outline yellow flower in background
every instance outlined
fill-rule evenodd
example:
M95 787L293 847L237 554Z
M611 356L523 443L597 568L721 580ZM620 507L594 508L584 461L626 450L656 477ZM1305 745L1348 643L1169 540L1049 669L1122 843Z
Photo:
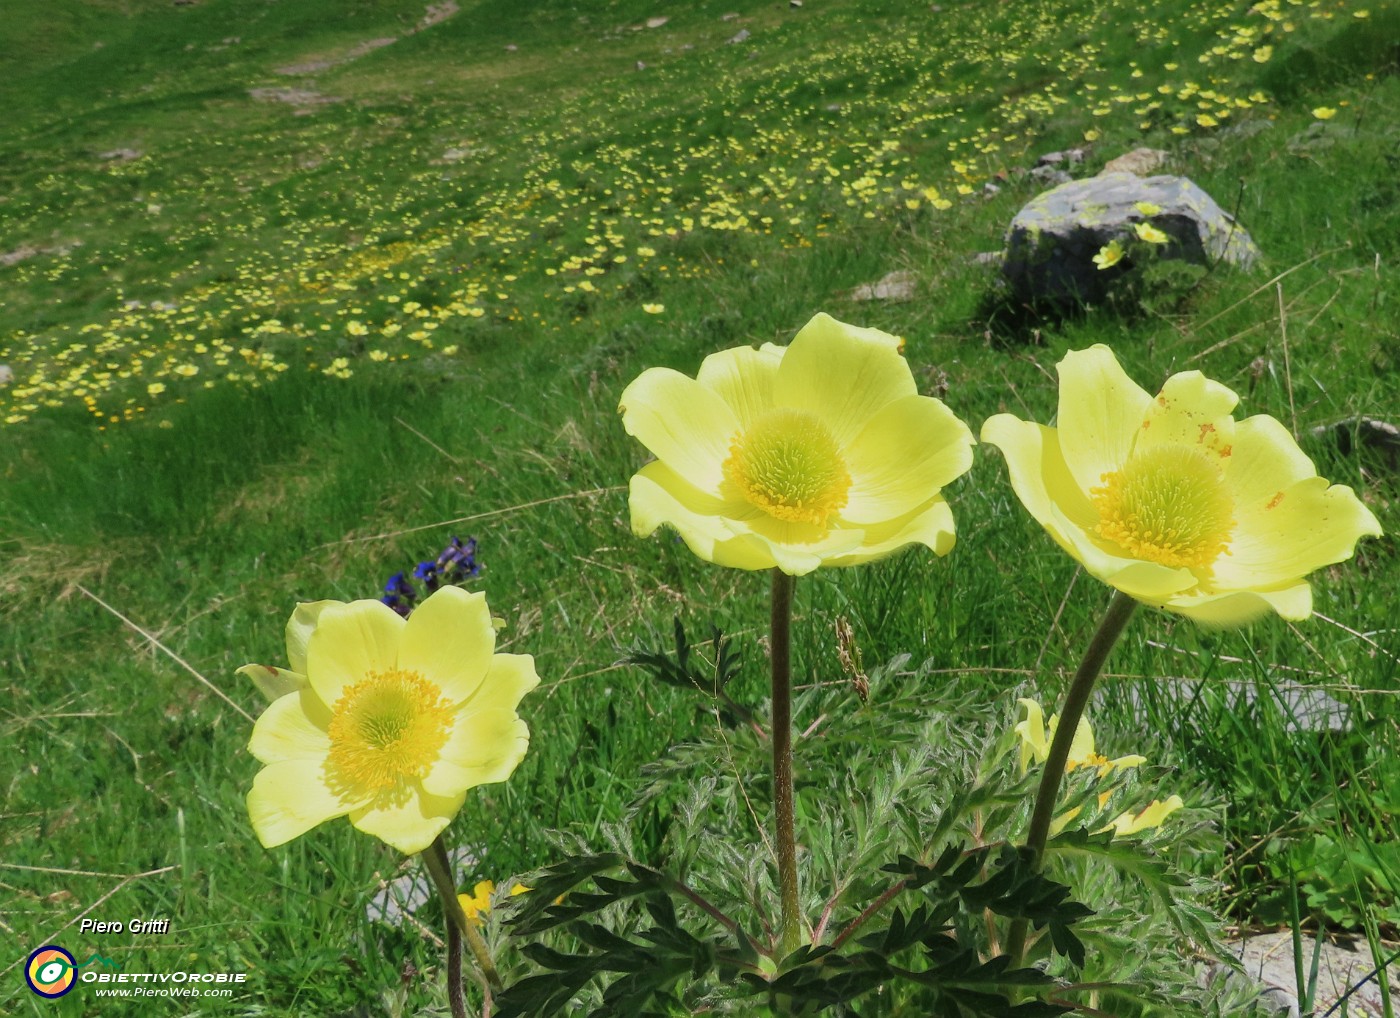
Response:
M881 558L911 544L923 544L943 556L954 546L953 518L940 489L970 468L974 441L968 428L937 399L920 395L898 338L874 329L856 328L818 313L787 346L738 347L708 356L694 379L669 369L650 368L629 385L620 399L624 428L658 457L633 476L630 488L632 527L639 536L648 536L664 524L675 528L695 555L720 565L748 569L776 568L798 576L822 566L852 565Z
M1120 242L1116 238L1102 247L1092 260L1099 270L1105 270L1117 264L1123 259L1125 252Z
M1123 812L1108 825L1093 833L1101 833L1111 828L1114 832L1114 837L1126 837L1143 831L1161 826L1168 815L1183 807L1184 803L1178 795L1173 794L1165 801L1153 800L1147 807L1137 812Z
M1014 730L1020 737L1020 767L1023 774L1033 759L1038 765L1045 762L1058 725L1059 715L1051 716L1047 726L1041 706L1034 700L1023 698L1017 702L1025 711L1026 717L1017 723ZM1114 771L1136 768L1146 761L1141 755L1130 755L1110 760L1096 752L1093 732L1086 718L1081 717L1072 742L1065 769L1067 774L1083 767L1097 768L1096 779L1102 779ZM1093 832L1100 833L1112 829L1115 837L1124 837L1160 826L1167 816L1184 805L1180 797L1174 794L1164 801L1155 800L1140 811L1121 813L1109 823ZM1062 830L1082 812L1081 808L1075 807L1056 817L1051 825L1050 832L1052 836ZM1097 796L1098 809L1102 809L1114 795L1115 789L1110 788Z
M1052 716L1047 725L1040 705L1034 700L1022 697L1017 703L1026 710L1026 718L1016 724L1014 731L1020 736L1020 767L1024 774L1032 759L1041 764L1048 758L1050 744L1058 727L1059 715ZM1097 753L1094 736L1087 718L1081 717L1075 732L1066 766L1067 773L1084 766L1097 767L1100 778L1113 770L1136 767L1145 762L1145 758L1136 754L1110 760Z
M1170 242L1169 236L1161 230L1147 223L1137 223L1132 226L1138 238L1148 243L1162 245Z
M1324 107L1313 108L1311 112L1316 119L1323 120L1328 120L1334 118L1337 112L1336 108Z
M321 602L299 605L287 626L288 672L255 665L240 669L274 700L256 722L248 748L263 765L246 800L252 825L265 848L285 843L327 820L347 814L353 826L410 855L426 849L457 813L470 787L506 780L528 748L528 728L515 712L522 697L539 683L531 655L494 654L495 630L483 595L448 585L425 599L406 621L380 601Z
M1134 208L1142 215L1149 217L1158 215L1163 211L1162 207L1154 203L1146 201L1138 201L1134 203Z
M664 312L665 308L664 304L658 303L646 303L642 305L643 311L649 314L658 315Z
M458 895L458 900L468 921L479 924L491 910L491 898L495 891L495 884L488 879L475 884L471 895L463 893ZM512 897L528 892L532 889L520 883L514 883L509 892Z
M1026 508L1058 544L1094 576L1139 601L1213 625L1241 625L1272 611L1287 619L1306 619L1312 611L1311 588L1304 577L1316 569L1350 558L1360 537L1381 535L1379 523L1348 486L1329 485L1279 422L1263 414L1235 422L1236 393L1194 371L1173 375L1154 398L1130 380L1106 346L1069 353L1059 364L1060 386L1057 427L1048 427L1000 413L983 424L981 438L1003 451L1014 490Z

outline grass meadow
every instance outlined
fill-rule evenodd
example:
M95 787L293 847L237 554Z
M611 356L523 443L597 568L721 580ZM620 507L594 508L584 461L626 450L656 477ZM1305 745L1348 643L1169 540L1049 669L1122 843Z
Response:
M1330 480L1353 486L1388 534L1313 577L1316 617L1215 633L1144 610L1110 660L1093 716L1101 745L1167 766L1171 787L1219 828L1218 848L1190 864L1220 886L1214 905L1246 929L1294 924L1358 935L1382 956L1400 927L1400 658L1397 453L1367 445L1359 417L1400 422L1400 10L1389 0L1029 0L1025 3L723 0L469 0L436 24L422 2L277 0L57 0L13 4L0 25L0 360L14 375L0 391L0 954L0 1012L26 1015L124 1013L82 991L50 1004L26 991L19 967L40 943L109 954L131 971L188 964L250 974L230 1001L160 1004L130 1014L397 1015L443 1010L435 920L395 928L367 918L367 901L412 862L338 821L270 852L254 839L242 800L259 766L245 748L261 697L233 669L283 661L282 627L297 600L376 598L389 575L437 554L451 535L473 536L504 651L535 654L542 685L521 704L533 744L512 780L473 791L449 834L471 853L462 884L527 874L554 859L551 829L596 841L647 781L646 767L716 721L709 703L619 662L631 648L664 645L678 616L697 640L718 625L745 654L735 698L763 704L767 578L701 563L668 530L641 541L630 532L625 486L646 455L621 429L617 396L647 366L693 371L710 351L788 339L817 311L903 336L916 379L974 428L1001 410L1047 423L1055 412L1054 364L1068 351L1104 342L1149 391L1173 372L1197 368L1241 393L1241 413L1277 416ZM805 685L842 682L834 623L848 619L866 662L926 663L929 701L975 693L1015 714L1016 696L1057 697L1109 596L1026 516L995 452L982 447L972 471L948 489L959 545L943 560L920 549L797 582L794 676ZM1038 187L1023 172L1048 151L1084 146L1087 173L1140 144L1158 148L1247 227L1265 256L1256 270L1151 280L1125 305L1037 323L997 314L994 270L979 262ZM81 919L170 918L167 936L98 938L76 932ZM900 269L918 279L909 301L854 301L851 290ZM1300 697L1321 692L1349 712L1346 727L1318 731L1298 718ZM641 844L660 854L671 818L658 811L639 820Z

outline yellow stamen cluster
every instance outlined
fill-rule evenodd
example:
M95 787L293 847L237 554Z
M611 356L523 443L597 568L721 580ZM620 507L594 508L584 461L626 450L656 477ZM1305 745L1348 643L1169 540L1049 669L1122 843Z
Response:
M744 498L776 519L826 526L828 518L846 505L851 480L840 451L826 426L811 413L791 408L780 408L770 411L731 439L729 456L722 465L725 478L740 489Z
M328 730L330 742L329 760L340 779L359 789L381 792L396 788L404 780L425 776L446 741L452 719L451 705L442 695L438 687L415 672L393 669L382 672L371 672L367 678L346 688L334 707Z
M1099 514L1097 535L1119 546L1126 555L1171 566L1208 570L1221 555L1227 553L1234 526L1233 504L1218 467L1204 451L1186 445L1164 444L1135 453L1120 470L1103 473L1101 485L1091 489L1091 499Z

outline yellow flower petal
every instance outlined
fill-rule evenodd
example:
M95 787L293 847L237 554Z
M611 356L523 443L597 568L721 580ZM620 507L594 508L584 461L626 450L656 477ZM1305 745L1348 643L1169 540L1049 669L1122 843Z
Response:
M772 344L765 344L760 348L740 347L709 354L701 364L696 381L717 393L734 413L740 428L748 428L760 416L774 405L773 387L783 355L783 349Z
M473 922L480 922L480 917L490 911L490 899L494 891L494 883L488 879L477 883L474 887L473 894L469 895L464 893L458 894L458 900L467 919Z
M328 707L334 707L346 686L360 681L370 673L387 671L395 668L399 640L405 620L382 602L363 600L345 604L330 604L320 613L316 627L307 642L307 672L310 685Z
M456 722L433 767L422 779L423 789L432 794L449 796L457 790L506 780L525 756L529 743L528 726L510 709L467 711L457 717Z
M828 426L839 448L848 445L876 412L897 399L918 393L909 366L899 354L902 344L898 338L879 330L846 325L821 312L799 331L783 358L775 381L774 396L779 405L810 411Z
M1165 444L1179 444L1198 448L1218 459L1228 455L1233 444L1236 424L1231 415L1238 402L1238 396L1228 388L1207 378L1199 370L1177 374L1170 377L1143 417L1134 447L1134 452Z
M969 428L939 401L914 394L889 403L873 416L843 453L852 479L846 506L839 512L842 519L858 524L872 524L907 514L927 502L931 493L950 483L971 468L973 440Z
M398 649L397 667L430 678L447 700L456 705L471 699L483 682L492 664L495 644L495 632L484 594L468 592L457 586L444 586L414 609L403 628Z
M305 675L291 670L256 664L248 664L237 669L235 674L251 680L262 695L270 702L306 686L307 680Z
M1129 379L1107 346L1096 345L1086 350L1067 354L1058 366L1060 389L1057 423L1064 459L1080 490L1085 492L1099 483L1105 472L1118 469L1126 459L1152 401L1151 396Z
M1227 555L1215 567L1216 582L1223 587L1269 588L1295 580L1319 568L1349 559L1360 536L1381 536L1379 521L1346 485L1330 485L1315 474L1312 463L1300 452L1285 428L1270 417L1252 417L1240 423L1227 477L1235 497L1237 527Z
M1019 756L1020 768L1024 774L1032 760L1040 764L1048 757L1049 743L1046 735L1043 711L1038 702L1028 698L1020 698L1017 702L1026 712L1026 718L1016 724L1014 730L1020 738Z
M860 538L859 544L842 553L830 548L822 551L823 564L840 567L857 565L877 560L907 547L917 544L925 546L939 556L946 556L955 545L955 531L952 513L945 499L938 495L924 506L903 517L871 526L862 531L851 531Z
M540 680L536 672L533 656L499 653L492 656L487 677L476 692L462 706L464 711L482 711L494 709L508 709L514 711L526 694L538 686Z
M646 464L632 479L629 488L629 503L633 533L640 537L650 536L663 524L673 527L696 556L719 565L747 569L768 569L776 564L767 545L748 530L739 529L739 520L757 515L760 511L750 506L700 491L662 462Z
M1136 814L1128 812L1123 813L1102 830L1114 829L1114 837L1125 837L1152 828L1159 827L1170 814L1183 807L1184 803L1178 795L1173 795L1164 801L1154 800L1151 804Z
M326 726L330 715L314 693L308 689L287 694L270 704L256 722L248 747L255 758L266 764L292 759L324 760L330 747Z
M739 429L739 419L718 393L679 373L668 369L650 368L625 388L620 401L624 429L643 444L653 455L705 491L717 493L723 478L722 465L730 454L730 442Z
M247 806L254 831L264 848L271 848L296 838L324 821L347 814L360 803L343 797L326 784L324 761L293 758L269 764L259 772L247 797Z
M292 671L306 673L306 650L310 635L315 628L321 612L329 605L343 605L343 601L321 600L320 601L298 603L285 627L285 637L288 662Z
M465 790L450 796L435 796L420 788L412 788L402 797L375 800L372 804L350 811L350 821L358 830L376 837L405 854L416 854L428 848L459 810L465 798Z
M1299 621L1309 618L1312 611L1311 589L1308 583L1302 582L1278 590L1258 591L1238 591L1199 595L1181 594L1160 605L1210 628L1234 627L1248 624L1272 612L1285 619Z

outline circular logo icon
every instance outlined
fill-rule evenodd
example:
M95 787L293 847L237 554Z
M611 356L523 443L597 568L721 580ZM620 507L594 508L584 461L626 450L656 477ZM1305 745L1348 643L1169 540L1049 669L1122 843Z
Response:
M56 945L46 945L36 950L29 956L25 969L25 978L30 989L38 995L51 999L63 996L72 989L76 981L76 961L68 951Z

